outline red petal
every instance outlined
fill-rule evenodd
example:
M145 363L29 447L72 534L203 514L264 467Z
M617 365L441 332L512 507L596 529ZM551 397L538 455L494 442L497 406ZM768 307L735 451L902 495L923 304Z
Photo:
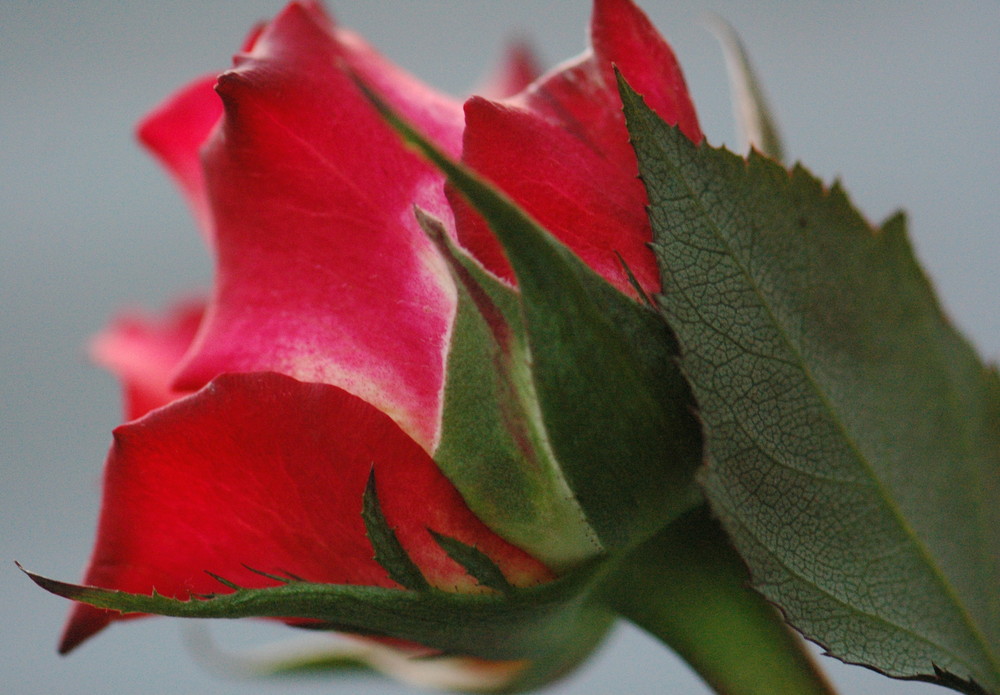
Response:
M495 71L484 82L482 87L473 90L476 95L492 99L503 99L514 95L525 89L540 76L541 72L538 61L533 51L528 43L524 41L514 41L508 46L502 62Z
M211 216L204 186L204 178L199 155L200 149L222 115L222 104L214 90L217 75L213 73L196 80L172 95L148 115L138 126L137 133L140 140L156 157L170 173L183 192L206 238L212 240Z
M169 172L184 194L206 239L211 242L213 238L211 213L206 194L199 151L223 114L222 103L214 90L217 72L195 80L169 97L146 116L137 126L137 137ZM243 43L243 50L250 50L265 26L259 25L249 32Z
M695 143L703 138L681 68L672 50L643 12L630 0L595 0L591 26L591 38L593 49L607 84L613 88L617 97L617 88L612 66L615 65L632 87L644 97L648 106L653 109L667 122L676 125Z
M474 98L467 101L463 159L506 191L542 224L578 254L590 266L624 292L633 293L616 253L621 254L643 288L652 293L659 290L658 270L647 246L652 237L645 209L647 200L626 130L612 64L619 65L627 79L641 91L648 88L650 104L668 121L680 124L691 138L702 138L678 65L671 51L639 9L630 0L597 0L591 29L593 50L529 87L524 93L503 102ZM481 219L454 197L458 235L462 243L493 272L513 283L513 275L500 247Z
M446 267L412 216L414 203L449 220L441 175L405 148L360 93L346 65L446 149L458 151L462 112L457 104L440 97L391 66L350 33L332 27L315 5L292 4L262 32L250 53L237 57L237 67L220 77L217 89L225 105L225 116L205 150L206 177L218 236L218 283L205 323L177 383L182 388L197 388L221 372L278 371L304 380L336 384L389 414L429 451L437 442L445 358L456 298Z
M427 453L382 412L340 389L323 384L306 384L278 374L224 375L198 393L117 429L105 472L104 499L96 547L84 581L91 585L147 594L152 591L186 600L192 593L219 593L227 590L205 572L210 571L247 588L277 584L244 566L274 574L291 574L313 582L395 586L374 559L361 516L362 495L373 465L383 512L403 546L433 585L444 590L476 591L481 589L432 539L428 528L476 546L503 568L510 581L524 586L553 578L544 567L488 530L470 511ZM68 650L120 615L80 605L75 608L64 634L63 650Z
M190 346L202 318L205 303L199 299L177 304L165 317L151 317L139 314L122 315L95 338L91 345L91 354L94 360L111 371L122 381L125 397L126 419L131 420L180 397L184 393L173 388L172 383L177 366Z

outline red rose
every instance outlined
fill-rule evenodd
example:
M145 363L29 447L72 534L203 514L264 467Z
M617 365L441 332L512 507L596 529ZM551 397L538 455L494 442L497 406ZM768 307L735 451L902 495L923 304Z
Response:
M515 587L550 582L566 566L532 548L532 555L499 537L474 515L433 459L441 439L445 380L458 299L448 265L414 217L414 205L442 220L448 233L500 279L514 281L501 247L479 218L444 183L443 175L403 145L355 85L358 78L442 149L491 179L616 288L633 295L618 253L647 292L659 289L642 188L621 112L613 63L666 120L677 123L692 140L702 137L678 67L669 48L630 0L595 0L591 51L533 82L523 55L482 95L462 103L432 91L383 59L354 34L333 24L316 2L294 3L248 38L231 71L192 83L141 123L140 136L178 180L217 258L215 289L206 303L188 302L163 319L122 318L95 342L95 356L123 378L129 422L117 429L108 461L97 543L84 582L101 587L184 598L221 591L214 574L247 588L276 585L261 572L332 584L398 586L374 558L361 513L363 492L373 467L384 517L430 584L445 591L487 591L444 551L428 529L484 551ZM122 615L78 603L66 629L61 649L68 650Z

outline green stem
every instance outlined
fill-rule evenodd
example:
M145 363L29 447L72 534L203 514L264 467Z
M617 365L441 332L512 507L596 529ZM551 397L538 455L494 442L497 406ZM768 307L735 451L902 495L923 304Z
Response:
M601 598L609 606L671 647L720 695L834 695L834 691L805 648L804 641L787 626L776 609L749 587L749 576L745 566L705 506L685 515L627 556L602 587Z

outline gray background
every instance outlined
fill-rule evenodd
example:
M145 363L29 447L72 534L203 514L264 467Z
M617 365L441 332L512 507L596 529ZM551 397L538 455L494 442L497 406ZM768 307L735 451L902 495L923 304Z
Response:
M56 657L54 647L68 605L33 587L13 566L14 558L49 576L76 579L88 557L99 498L99 470L120 409L113 379L87 364L82 345L122 305L160 306L176 293L209 286L211 266L180 200L166 179L131 140L132 123L169 92L205 70L223 69L252 22L276 13L281 0L124 2L0 0L0 233L2 489L0 496L0 691L7 693L153 693L406 692L380 681L244 682L220 679L195 663L186 652L176 620L152 619L116 626L66 659ZM681 56L709 141L734 143L722 57L713 39L700 25L701 12L714 8L737 26L751 50L783 126L790 153L825 178L841 177L867 215L879 220L899 206L909 210L915 243L954 320L990 360L1000 356L1000 316L995 307L1000 259L996 220L1000 157L996 119L1000 112L1000 2L727 2L723 0L646 0L643 4ZM580 52L588 2L340 0L333 8L341 21L363 32L376 46L430 82L458 94L470 88L514 29L532 37L548 65ZM706 693L703 685L672 657L635 630L621 629L588 666L552 693ZM843 693L934 693L931 686L895 682L823 659ZM213 634L228 647L287 636L274 626L241 623L211 626Z

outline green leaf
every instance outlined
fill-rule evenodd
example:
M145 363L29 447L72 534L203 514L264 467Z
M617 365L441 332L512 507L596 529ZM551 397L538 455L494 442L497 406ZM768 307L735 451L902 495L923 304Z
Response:
M561 675L588 655L606 634L614 615L590 599L591 590L603 575L604 565L590 565L558 580L536 587L515 589L507 594L460 594L431 589L419 592L376 587L293 582L265 589L239 589L231 593L182 600L155 594L149 596L60 582L21 569L40 587L60 596L99 607L129 613L145 613L188 618L295 617L319 621L319 627L362 635L383 636L416 642L449 654L465 655L494 660L531 660L511 689L530 689Z
M438 544L453 560L459 564L482 585L504 593L510 593L513 589L502 572L488 555L479 550L475 547L464 543L456 539L431 531L432 536Z
M418 591L427 590L430 585L400 543L393 530L388 524L382 512L378 498L374 467L370 473L363 496L363 506L362 513L367 535L375 552L374 559L384 568L391 579L407 589ZM239 588L232 585L226 584L232 588Z
M663 282L662 308L681 343L681 364L698 400L707 450L706 493L751 569L756 587L780 606L793 625L842 660L868 666L893 676L938 682L967 692L1000 691L1000 384L943 315L907 241L901 216L874 230L856 212L838 186L828 190L800 166L789 172L759 155L745 160L724 151L695 145L658 119L624 82L621 91L629 127L651 203L650 212Z
M614 289L501 193L437 149L372 96L385 118L410 144L436 165L484 218L503 246L517 278L530 356L531 375L551 448L572 493L604 548L610 552L640 543L700 500L692 475L701 459L701 444L697 424L691 413L690 393L674 362L675 341L660 316Z

